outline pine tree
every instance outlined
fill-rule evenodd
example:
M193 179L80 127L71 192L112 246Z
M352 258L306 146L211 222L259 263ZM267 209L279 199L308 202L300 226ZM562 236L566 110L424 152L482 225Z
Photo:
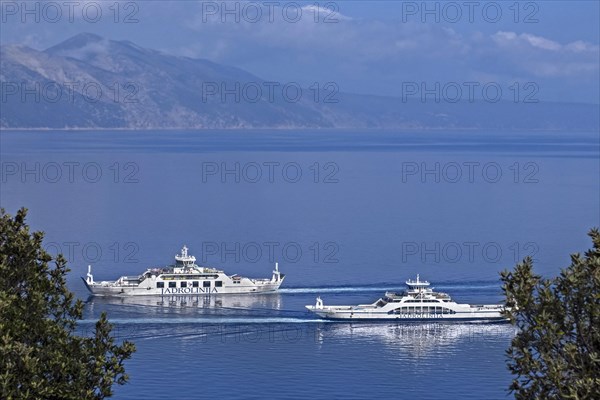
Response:
M514 376L510 389L517 399L600 399L600 232L595 228L588 233L593 242L593 248L587 251L583 257L579 254L572 254L570 266L562 271L558 277L547 280L533 273L533 261L528 257L511 272L502 271L503 289L509 309L505 314L519 329L507 352L509 369Z
M127 383L128 377L125 373L124 363L135 351L135 345L127 340L118 346L111 334L112 327L103 313L95 326L93 337L76 336L77 321L82 318L83 303L75 298L66 285L67 263L62 254L53 259L42 247L43 232L30 233L26 220L27 209L20 209L13 218L0 208L0 397L4 399L101 399L111 396L113 383L122 384Z

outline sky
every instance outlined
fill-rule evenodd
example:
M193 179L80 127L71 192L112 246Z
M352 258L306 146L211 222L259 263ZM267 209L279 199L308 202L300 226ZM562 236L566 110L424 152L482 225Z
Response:
M298 82L303 85L336 83L340 91L378 95L421 97L434 92L443 99L448 97L464 99L485 97L484 89L491 85L503 91L502 99L516 101L557 101L599 103L600 69L600 1L443 1L439 2L387 1L322 1L300 2L272 1L113 1L74 1L68 6L62 1L2 1L0 11L0 43L25 45L42 50L81 32L91 32L113 40L129 40L141 46L176 55L205 59L242 68L264 79L282 82Z

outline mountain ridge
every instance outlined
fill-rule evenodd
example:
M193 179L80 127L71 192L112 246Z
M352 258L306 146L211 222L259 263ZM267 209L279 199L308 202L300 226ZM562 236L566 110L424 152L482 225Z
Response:
M218 64L209 60L170 55L156 50L141 47L132 42L110 40L91 33L81 33L42 51L19 45L0 45L0 82L2 90L0 120L0 128L7 129L239 129L250 128L289 129L312 128L410 129L546 130L599 130L599 107L593 104L563 103L516 103L505 100L495 103L482 101L454 103L416 100L404 101L400 98L339 92L332 83L315 88L304 88L292 83L271 82L237 67ZM302 96L294 98L294 90Z

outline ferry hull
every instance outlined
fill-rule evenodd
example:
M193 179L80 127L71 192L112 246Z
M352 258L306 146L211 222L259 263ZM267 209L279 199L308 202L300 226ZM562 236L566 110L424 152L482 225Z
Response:
M440 292L434 292L428 281L421 281L417 274L417 279L405 281L409 289L401 294L386 292L384 296L371 304L332 306L325 306L321 298L317 297L315 305L306 305L307 309L322 318L335 320L394 321L469 321L496 322L509 320L504 316L505 306L498 304L479 305L459 304L452 300L448 294Z
M175 256L176 264L165 268L148 268L143 274L134 276L123 276L115 281L95 281L91 271L91 266L88 266L87 277L82 279L86 287L93 296L185 296L229 294L260 293L273 292L278 290L286 275L279 272L278 263L275 263L275 269L270 279L255 279L234 275L229 276L222 271L215 268L199 266L195 263L196 258L188 253L188 248L184 245L180 254Z
M335 320L360 320L371 321L375 320L390 321L486 321L495 322L508 320L501 314L500 310L488 311L469 311L457 312L453 314L431 314L425 313L403 314L392 314L367 311L353 309L353 307L328 307L318 308L315 306L305 306L308 310L315 313L321 318Z
M87 289L95 296L166 296L189 295L209 295L230 294L263 293L274 292L278 290L283 281L283 278L278 282L266 284L254 285L243 285L203 288L204 287L168 288L136 287L130 287L116 286L98 283L90 284L82 277Z

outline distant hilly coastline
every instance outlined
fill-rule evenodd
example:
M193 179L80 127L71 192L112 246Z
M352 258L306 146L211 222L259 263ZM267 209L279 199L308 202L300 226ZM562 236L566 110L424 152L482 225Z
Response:
M451 103L364 95L337 92L335 87L301 88L288 84L271 82L238 68L218 64L207 60L169 55L155 50L142 48L128 41L114 41L84 32L43 51L12 45L0 46L0 128L5 129L238 129L269 128L274 129L337 128L425 130L509 130L600 131L600 112L597 104L517 103L505 100L494 103L484 101Z

